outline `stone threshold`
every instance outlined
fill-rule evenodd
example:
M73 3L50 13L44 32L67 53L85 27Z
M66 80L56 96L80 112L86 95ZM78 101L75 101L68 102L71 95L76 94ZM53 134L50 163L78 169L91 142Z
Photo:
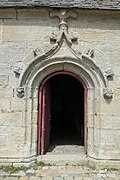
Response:
M87 155L75 154L44 154L46 155L42 155L37 157L37 161L42 161L46 163L49 163L53 165L67 165L65 164L72 165L76 165L74 164L82 165L86 165L88 164L88 160Z

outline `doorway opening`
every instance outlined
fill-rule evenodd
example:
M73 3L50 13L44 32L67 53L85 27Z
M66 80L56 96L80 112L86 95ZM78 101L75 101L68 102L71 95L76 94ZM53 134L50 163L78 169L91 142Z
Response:
M57 154L58 153L65 152L63 148L69 151L70 153L70 149L72 152L72 147L84 147L85 145L85 120L84 122L85 116L84 118L85 110L85 100L84 96L85 94L85 90L81 82L74 77L66 73L62 73L53 76L46 81L44 85L40 91L39 114L39 122L40 120L38 131L39 136L38 139L38 154L44 154L47 152L52 152L56 150ZM60 147L58 148L56 149L56 147Z

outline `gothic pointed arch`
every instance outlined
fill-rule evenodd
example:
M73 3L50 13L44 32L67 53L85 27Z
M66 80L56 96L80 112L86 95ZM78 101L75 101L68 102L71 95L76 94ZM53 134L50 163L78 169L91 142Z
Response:
M17 92L19 97L23 97L24 95L24 89L27 88L31 89L38 88L40 81L41 77L44 78L49 74L50 74L56 71L60 71L61 69L64 71L70 71L74 73L79 75L85 82L87 87L92 87L98 89L102 89L104 97L109 98L113 97L112 96L112 92L108 87L107 77L105 75L97 64L95 60L97 52L96 49L92 49L88 47L87 48L84 52L81 52L80 50L73 48L72 44L77 43L77 38L74 34L70 35L68 31L68 28L67 19L71 17L73 18L77 18L77 14L74 12L63 10L62 11L56 12L52 12L50 13L50 17L55 17L55 16L59 17L59 34L54 34L53 32L50 38L50 42L51 43L42 45L30 53L23 61L25 65L20 75ZM14 72L19 73L20 68L19 68ZM104 58L103 54L101 58Z

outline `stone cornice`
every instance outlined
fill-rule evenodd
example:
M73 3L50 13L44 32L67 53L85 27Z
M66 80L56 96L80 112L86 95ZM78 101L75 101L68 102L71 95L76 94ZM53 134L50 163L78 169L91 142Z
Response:
M0 7L44 7L61 8L76 8L97 9L114 10L120 10L120 0L89 0L81 0L83 1L77 0L69 0L68 2L64 0L60 1L56 0L25 0L7 0L2 0L0 3Z

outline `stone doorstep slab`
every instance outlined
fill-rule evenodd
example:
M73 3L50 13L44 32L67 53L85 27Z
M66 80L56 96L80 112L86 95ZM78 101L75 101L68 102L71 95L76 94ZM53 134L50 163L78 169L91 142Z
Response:
M62 154L60 155L56 154L58 155L54 154L49 154L51 155L46 154L46 155L39 156L37 157L37 161L44 161L42 162L58 165L60 165L73 164L71 165L75 164L79 164L83 165L84 163L84 165L88 164L88 159L85 154L84 156L83 154L81 155L75 154L77 155L73 154L68 155L64 154L66 155Z

